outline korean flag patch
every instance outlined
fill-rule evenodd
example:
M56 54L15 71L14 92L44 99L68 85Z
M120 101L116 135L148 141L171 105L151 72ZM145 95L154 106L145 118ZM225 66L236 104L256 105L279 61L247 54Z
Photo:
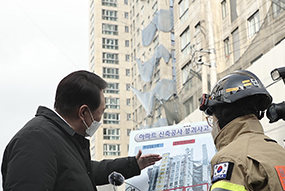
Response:
M215 164L213 168L213 176L212 181L213 183L219 180L224 180L222 179L228 180L232 179L231 178L233 168L234 164L235 163L229 162L222 162L224 163Z

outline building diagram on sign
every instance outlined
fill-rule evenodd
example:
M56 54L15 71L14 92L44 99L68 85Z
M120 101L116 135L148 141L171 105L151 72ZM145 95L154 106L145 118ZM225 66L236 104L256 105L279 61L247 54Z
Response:
M148 169L149 183L149 187L148 191L171 190L208 190L209 185L210 181L209 178L210 172L210 168L207 151L206 144L204 144L201 149L203 150L203 156L202 160L194 161L193 154L194 148L186 148L184 154L174 156L170 156L170 153L164 153L162 156L163 158L160 166L155 166L152 168Z
M180 131L187 132L188 126L179 125L168 127L162 130L160 128L136 131L131 134L130 149L129 154L136 153L140 150L142 150L143 154L152 153L160 154L162 156L162 160L149 168L143 170L140 176L127 180L126 190L133 191L168 191L172 190L181 191L194 191L201 190L206 191L209 189L211 181L210 174L211 172L210 161L216 151L207 124L202 122L195 124L191 124L191 129L188 134L183 133L177 134ZM154 139L136 139L136 137L147 137L144 133L157 137ZM195 134L191 130L202 127L200 132L195 131ZM168 134L170 136L155 136L157 135Z

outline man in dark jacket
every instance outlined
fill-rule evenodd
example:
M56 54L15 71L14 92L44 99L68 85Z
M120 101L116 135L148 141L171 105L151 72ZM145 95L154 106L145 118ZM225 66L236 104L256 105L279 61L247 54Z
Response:
M90 157L89 142L85 137L92 136L100 125L100 121L105 109L105 101L103 91L108 85L102 78L93 73L85 71L77 71L66 76L59 84L57 88L54 107L55 112L45 107L40 106L37 111L36 116L25 125L12 139L7 146L5 150L2 163L3 187L4 191L12 190L31 191L47 190L50 191L63 191L68 190L93 191L97 190L95 185L101 185L108 184L108 176L114 171L121 173L126 179L140 174L141 170L161 159L159 155L154 154L142 155L141 151L134 157L119 158L114 160L91 161Z

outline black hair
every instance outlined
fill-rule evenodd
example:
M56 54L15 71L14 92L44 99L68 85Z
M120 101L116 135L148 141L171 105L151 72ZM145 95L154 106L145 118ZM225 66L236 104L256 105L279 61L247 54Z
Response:
M255 95L253 96L249 96L232 103L227 103L218 105L212 108L214 114L217 118L219 122L220 129L221 129L231 121L238 117L245 116L243 115L253 114L259 119L261 119L264 115L264 113L261 108L260 104L263 99L264 99L262 95Z
M100 92L107 87L107 82L97 75L91 72L80 70L81 71L76 71L63 78L58 85L56 92L54 107L60 114L67 116L71 116L81 105L86 104L90 109L92 111L96 110L99 106L101 102L101 96Z

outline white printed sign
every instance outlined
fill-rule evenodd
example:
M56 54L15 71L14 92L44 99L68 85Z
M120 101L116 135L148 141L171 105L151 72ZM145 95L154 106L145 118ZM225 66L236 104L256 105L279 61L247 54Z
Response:
M206 122L197 122L199 123L186 124L182 124L171 126L134 131L132 131L130 136L129 155L133 156L137 154L139 150L142 150L143 154L153 153L162 155L162 160L158 162L154 165L147 168L142 171L141 175L130 179L126 181L126 190L141 191L167 191L179 189L180 190L189 190L189 188L194 188L205 191L208 190L211 182L210 173L210 161L216 151L215 150L214 144L210 133L211 129Z

